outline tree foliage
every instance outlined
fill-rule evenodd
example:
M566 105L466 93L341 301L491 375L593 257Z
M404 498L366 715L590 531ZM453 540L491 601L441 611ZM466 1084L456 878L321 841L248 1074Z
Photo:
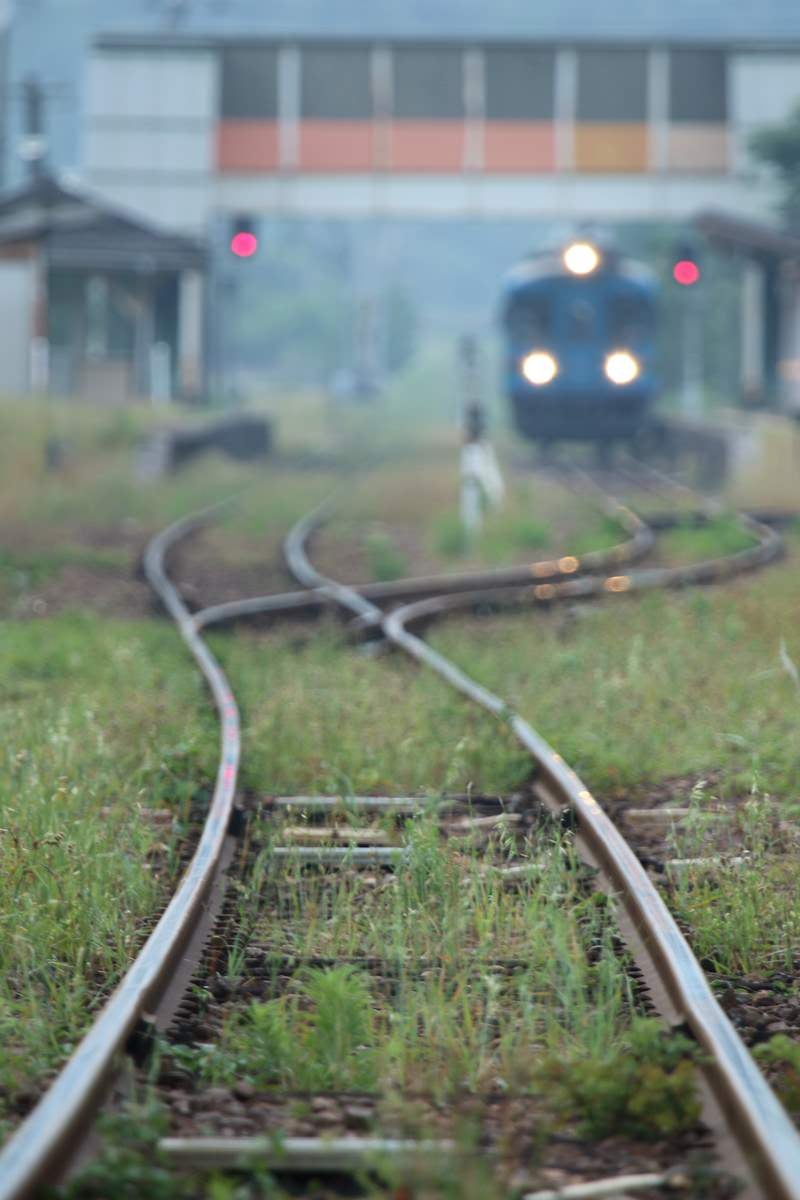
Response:
M800 228L800 102L794 108L785 122L759 129L750 137L749 148L756 159L772 167L777 173L783 192L781 207L782 215L792 229Z

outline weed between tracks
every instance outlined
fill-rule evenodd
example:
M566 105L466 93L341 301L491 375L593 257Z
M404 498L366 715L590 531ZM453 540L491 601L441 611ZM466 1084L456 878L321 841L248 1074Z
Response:
M496 1091L510 1094L541 1090L546 1076L564 1102L567 1094L596 1136L616 1131L657 1135L696 1116L689 1087L675 1114L642 1112L638 1125L632 1118L636 1103L623 1087L608 1105L597 1107L591 1084L582 1091L569 1080L593 1063L611 1072L642 1031L629 1029L632 997L624 966L614 951L614 916L600 896L587 891L567 838L538 830L515 838L512 824L492 838L464 836L443 841L437 822L430 816L413 821L404 833L405 857L395 872L310 870L290 861L283 867L266 856L255 866L262 917L253 925L247 962L263 981L264 999L233 1015L217 1051L200 1052L200 1067L207 1081L232 1083L242 1076L262 1088L412 1092L452 1101L465 1092ZM355 964L328 967L302 966L327 957L353 959ZM505 879L498 872L512 863L524 870L524 878Z
M727 815L709 803L704 788L696 791L689 820L671 836L672 853L678 858L701 860L675 872L669 888L673 908L692 930L692 939L697 954L717 973L736 975L791 969L800 952L800 896L796 885L799 825L782 822L771 798L754 796Z
M343 643L340 624L297 628L291 640L279 629L255 635L245 629L231 636L215 635L209 639L228 672L245 713L242 784L251 791L262 792L266 784L273 793L304 794L318 792L336 794L424 792L428 789L510 791L529 773L529 761L510 736L491 719L403 658L377 659L364 656Z
M511 815L490 833L465 830L443 837L433 800L428 812L403 824L378 822L384 836L405 846L404 857L392 873L346 863L340 870L304 866L291 858L279 862L269 854L304 818L256 818L248 836L253 857L242 881L225 975L211 975L195 991L195 1016L182 1023L153 1067L161 1086L146 1093L158 1131L257 1132L272 1136L307 1134L455 1139L462 1162L427 1163L401 1173L376 1156L355 1195L430 1198L508 1196L553 1177L539 1174L553 1136L574 1147L616 1137L612 1154L668 1156L664 1138L683 1138L697 1121L692 1044L642 1016L618 948L613 906L592 892L574 857L570 836L543 814L519 825ZM152 1143L137 1154L129 1126L111 1140L105 1168L97 1163L68 1196L102 1197L106 1179L114 1178L117 1196L132 1197L145 1185L166 1198L201 1194L229 1196L285 1195L258 1167L245 1183L217 1175L213 1181L170 1175ZM364 825L365 814L348 814L346 799L336 821L340 830ZM338 1194L335 1187L313 1185L302 1193L320 1197ZM121 1160L134 1175L129 1187L119 1177ZM218 1040L208 1040L207 1021L221 1028ZM511 865L523 871L511 880L499 874Z

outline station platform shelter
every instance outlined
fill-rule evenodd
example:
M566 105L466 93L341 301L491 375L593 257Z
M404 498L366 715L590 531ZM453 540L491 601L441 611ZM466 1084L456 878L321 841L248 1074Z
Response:
M204 281L206 254L201 241L169 234L85 191L70 187L43 173L0 200L0 391L6 394L45 393L68 395L110 403L200 398L204 392Z
M726 211L710 210L695 216L694 225L721 252L736 256L743 264L740 337L741 396L745 408L772 408L800 420L800 236L765 223L746 219Z

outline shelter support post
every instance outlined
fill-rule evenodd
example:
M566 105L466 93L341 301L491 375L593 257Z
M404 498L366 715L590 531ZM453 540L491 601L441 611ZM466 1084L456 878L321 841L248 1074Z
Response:
M759 261L749 259L744 262L741 297L741 385L744 404L751 406L760 405L764 400L765 385L764 372L764 271Z
M204 320L203 279L200 271L188 270L181 274L179 291L178 376L179 395L190 399L199 397L203 390L203 328Z

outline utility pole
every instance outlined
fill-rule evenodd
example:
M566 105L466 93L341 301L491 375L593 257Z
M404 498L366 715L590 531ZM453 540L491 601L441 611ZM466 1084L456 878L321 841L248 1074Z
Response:
M45 174L47 147L45 128L45 92L40 82L34 75L29 75L22 82L23 125L24 135L20 152L22 157L28 164L30 176L34 178L40 178Z
M682 411L687 417L696 418L701 415L702 403L702 385L704 373L704 353L701 296L699 289L691 289L685 299L683 314L682 359L683 372L682 387Z

